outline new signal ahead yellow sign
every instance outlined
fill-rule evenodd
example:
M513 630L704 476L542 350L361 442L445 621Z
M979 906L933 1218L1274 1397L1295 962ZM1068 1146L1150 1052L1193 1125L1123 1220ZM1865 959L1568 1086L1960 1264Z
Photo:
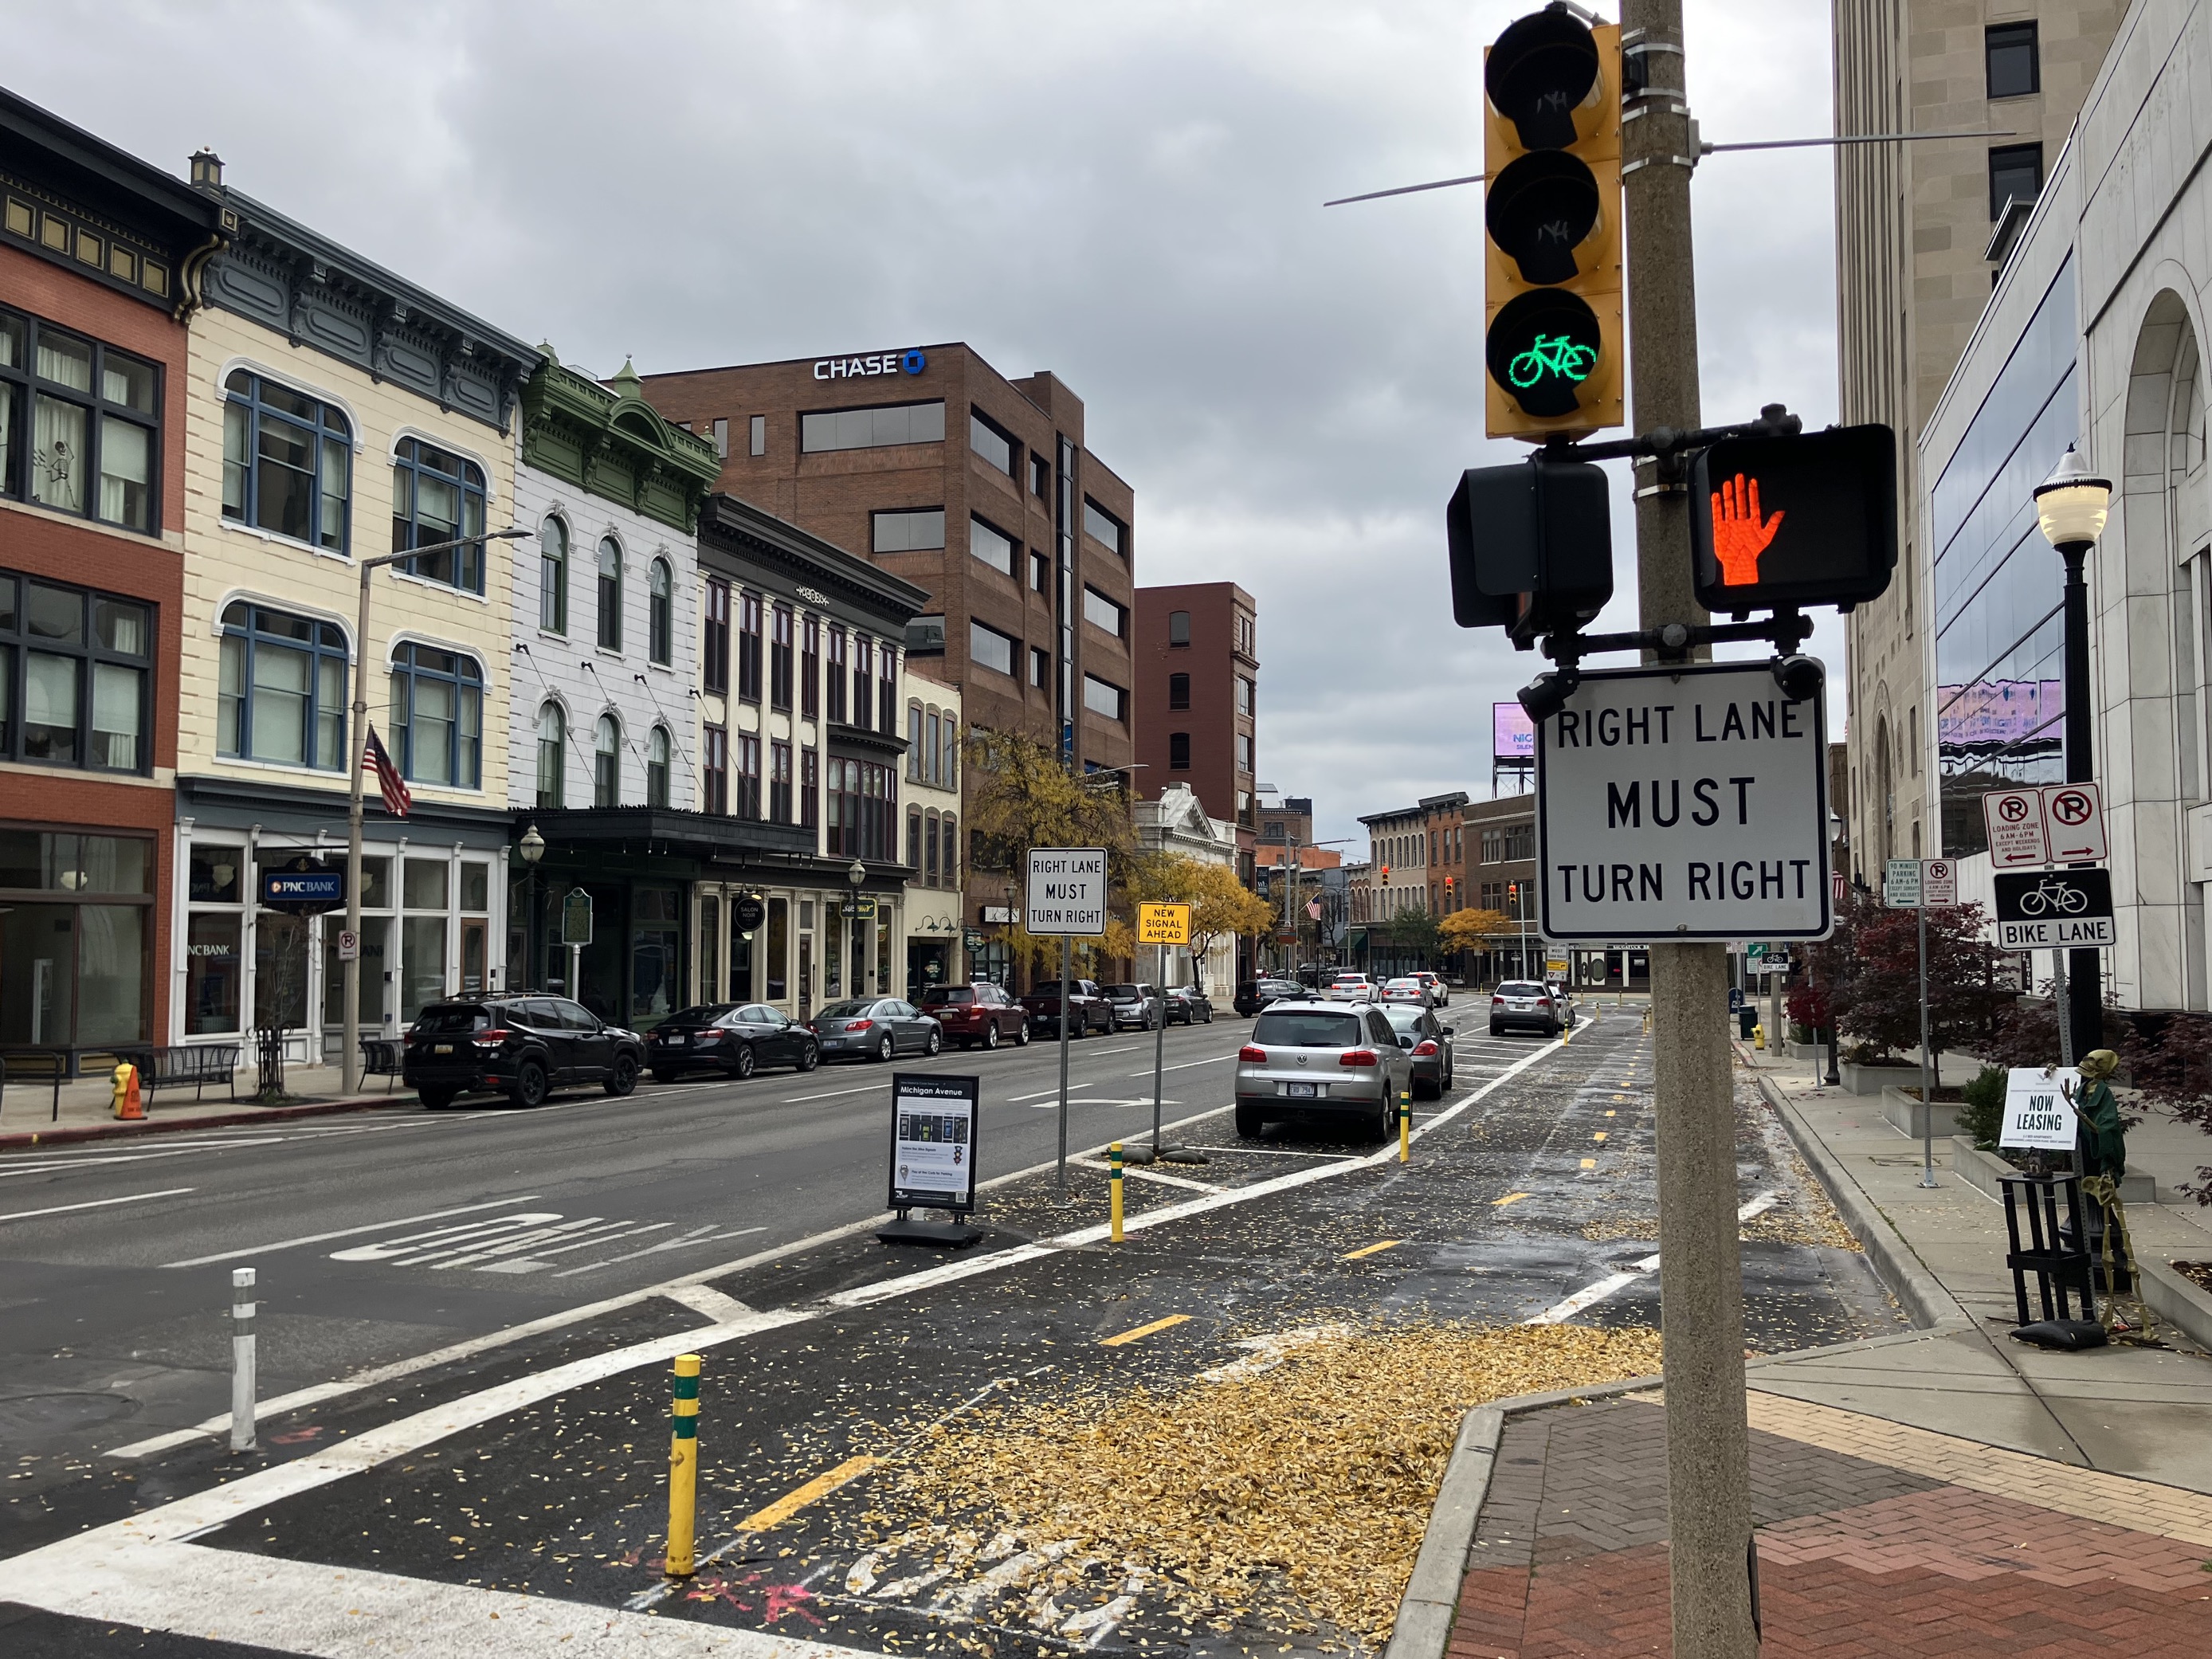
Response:
M1143 903L1139 906L1139 942L1149 945L1175 945L1189 944L1190 906L1185 903Z

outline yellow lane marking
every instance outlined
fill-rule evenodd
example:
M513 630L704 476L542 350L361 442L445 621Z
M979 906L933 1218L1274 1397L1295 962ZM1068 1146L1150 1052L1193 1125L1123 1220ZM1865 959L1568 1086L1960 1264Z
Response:
M1584 1158L1580 1160L1580 1167L1586 1169L1594 1169L1596 1165L1596 1160L1593 1158Z
M781 1523L806 1505L846 1485L874 1468L879 1460L872 1455L861 1455L852 1458L811 1480L738 1523L737 1530L742 1533L762 1532Z
M1154 1322L1100 1340L1099 1346L1121 1346L1188 1321L1193 1316L1179 1314L1167 1316Z
M1618 1115L1616 1110L1608 1109L1604 1115L1609 1118Z
M1531 1194L1526 1192L1512 1192L1493 1201L1493 1207L1502 1207L1528 1198Z
M1594 1132L1593 1139L1601 1142L1607 1139L1607 1133L1604 1131Z
M1347 1261L1356 1260L1395 1248L1403 1241L1386 1240L1351 1252L1346 1253L1341 1259Z

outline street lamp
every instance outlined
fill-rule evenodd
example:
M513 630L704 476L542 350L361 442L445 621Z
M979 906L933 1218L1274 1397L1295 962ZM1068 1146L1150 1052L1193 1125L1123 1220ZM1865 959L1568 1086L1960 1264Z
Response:
M851 924L845 930L848 951L851 957L848 970L848 980L853 988L848 994L858 994L865 989L867 969L864 967L857 948L860 933L857 901L848 908L854 913L848 919ZM855 901L866 878L866 870L862 861L856 857L846 870L846 877L852 888Z
M352 726L349 738L353 749L349 788L346 928L355 942L355 952L343 963L343 1092L349 1096L359 1091L362 1077L359 1026L361 896L363 856L363 792L368 711L367 696L372 574L377 568L492 540L523 540L536 532L511 526L483 535L461 538L357 562L359 585Z
M2051 475L2033 491L2039 527L2063 560L2063 738L2065 782L2081 783L2094 781L2093 714L2088 637L2088 599L2085 575L2086 557L2105 528L2112 488L2109 480L2095 475L2071 444ZM2062 953L2053 952L2066 1010L2062 1037L2072 1054L2098 1048L2101 1038L2100 991L2101 966L2096 949L2074 951L2069 968Z
M1827 988L1829 1040L1826 1070L1823 1083L1829 1086L1838 1086L1841 1081L1838 1067L1838 1048L1839 1037L1837 1012L1833 1000L1836 988L1831 975L1831 981ZM1838 814L1830 812L1828 824L1832 848L1842 842L1846 827L1844 820Z

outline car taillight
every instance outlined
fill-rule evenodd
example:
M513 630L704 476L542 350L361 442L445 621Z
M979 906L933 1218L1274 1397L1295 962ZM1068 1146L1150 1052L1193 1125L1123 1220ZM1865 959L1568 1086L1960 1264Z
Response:
M868 1019L848 1021L845 1028L850 1031L865 1031L872 1028L873 1022Z
M1493 1006L1502 1006L1506 1000L1502 994L1493 994L1492 1001Z
M1432 1056L1439 1052L1437 1043L1432 1040L1425 1040L1416 1046L1413 1052L1416 1057Z
M719 1029L708 1029L698 1031L696 1035L696 1040L701 1042L705 1042L721 1040L726 1034Z
M475 1034L472 1041L481 1046L496 1046L508 1039L512 1034L506 1029L489 1029Z
M1344 1051L1340 1057L1340 1065L1347 1067L1360 1067L1371 1066L1378 1063L1377 1051L1369 1048L1353 1048Z
M1264 1048L1255 1045L1244 1045L1240 1050L1238 1057L1240 1063L1265 1064L1267 1060L1267 1052Z

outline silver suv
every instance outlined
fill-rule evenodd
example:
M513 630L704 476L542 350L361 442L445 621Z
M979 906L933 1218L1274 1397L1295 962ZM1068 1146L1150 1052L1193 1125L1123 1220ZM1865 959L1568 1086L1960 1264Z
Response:
M1412 1061L1381 1009L1365 1001L1351 1004L1307 999L1272 1003L1257 1016L1250 1041L1241 1048L1235 1085L1235 1121L1240 1137L1256 1138L1268 1121L1309 1115L1348 1118L1371 1139L1384 1139L1395 1126L1398 1094L1411 1090Z

